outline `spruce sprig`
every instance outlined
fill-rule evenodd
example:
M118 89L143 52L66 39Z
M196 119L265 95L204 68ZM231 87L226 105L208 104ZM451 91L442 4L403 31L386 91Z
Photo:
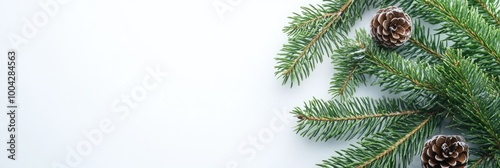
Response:
M334 140L348 140L354 138L360 138L359 142L327 159L317 166L324 167L405 167L412 161L414 156L421 153L422 145L442 123L445 118L452 120L447 127L460 131L471 145L471 159L468 167L500 167L500 41L500 7L500 0L470 0L463 2L444 0L381 1L371 0L325 0L323 4L302 8L302 13L294 13L288 26L283 31L288 34L289 40L277 57L276 75L283 80L283 84L297 85L312 72L316 64L322 62L324 55L330 56L336 72L331 79L329 91L334 98L330 100L313 99L305 103L303 107L296 107L292 112L298 119L296 130L299 135L312 139L323 141ZM386 7L390 5L400 5L413 19L413 33L406 45L395 50L384 49L376 45L368 33L363 29L356 31L355 37L351 39L346 36L354 24L367 9ZM357 88L368 83L372 85L379 85L386 90L401 97L375 99L367 97L359 98L353 96ZM435 27L435 33L428 27L424 26L423 21Z

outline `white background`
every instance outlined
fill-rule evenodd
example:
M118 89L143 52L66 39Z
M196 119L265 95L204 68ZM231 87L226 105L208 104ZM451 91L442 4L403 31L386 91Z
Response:
M329 99L327 91L333 68L327 58L300 87L281 86L281 80L274 76L275 57L287 37L281 30L288 23L291 13L300 11L299 6L321 2L317 0L301 1L267 1L233 0L193 0L187 1L133 0L75 0L65 3L52 0L41 0L9 1L0 1L0 56L1 82L6 83L7 51L15 48L18 52L18 99L20 108L17 116L18 132L17 161L7 160L7 116L3 111L0 116L0 151L0 168L56 168L55 163L70 167L67 158L77 167L99 168L172 167L203 168L224 168L236 163L242 168L311 167L335 154L335 150L346 148L350 142L316 142L300 136L293 131L296 120L288 112L293 108L314 97ZM97 137L100 141L89 146L90 141L85 135L85 131L97 131L101 121L111 121L114 129ZM377 87L359 89L358 96L380 97L385 93L380 93ZM169 75L158 81L150 78L147 68L158 68ZM122 97L143 93L144 100L132 102L138 105L133 107L123 102ZM366 12L364 19L357 24L356 28L368 28L368 22L376 11ZM28 24L35 23L34 17L39 19L34 31L28 37L22 34ZM38 3L57 2L53 13L48 13ZM144 78L157 87L142 92ZM213 6L217 3L231 9L219 14ZM26 39L17 45L10 41L14 34ZM118 108L130 110L130 114L124 117ZM0 102L7 102L6 96L1 96ZM1 95L6 95L6 89L1 89ZM74 153L82 157L75 159Z

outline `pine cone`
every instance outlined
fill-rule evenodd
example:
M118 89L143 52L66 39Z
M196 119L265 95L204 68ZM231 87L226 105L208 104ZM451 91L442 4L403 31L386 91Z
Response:
M388 6L390 7L379 9L373 18L371 22L371 35L375 41L379 42L379 44L388 48L394 48L402 45L411 37L412 25L410 17L405 13L404 13L402 9L394 6Z
M423 168L466 168L468 160L468 146L462 136L454 135L437 135L425 142L421 158Z

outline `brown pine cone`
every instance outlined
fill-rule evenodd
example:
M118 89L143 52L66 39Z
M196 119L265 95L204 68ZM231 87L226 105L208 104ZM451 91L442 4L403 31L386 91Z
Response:
M410 17L405 13L404 13L402 9L394 6L388 6L390 7L379 9L373 18L371 22L371 34L374 40L378 42L381 45L388 48L394 48L403 45L411 36L412 27L412 23Z
M468 157L468 146L465 142L464 137L457 135L437 135L425 142L421 158L423 168L463 168L467 167Z

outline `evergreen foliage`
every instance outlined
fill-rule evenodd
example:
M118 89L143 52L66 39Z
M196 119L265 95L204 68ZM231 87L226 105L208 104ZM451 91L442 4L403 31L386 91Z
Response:
M277 63L275 75L283 80L283 84L298 85L309 76L317 63L322 63L324 56L329 56L336 71L331 78L329 92L332 96L331 100L313 99L305 103L303 107L296 107L292 112L298 119L296 130L299 135L321 141L360 138L358 142L346 150L336 151L335 155L318 164L321 167L405 167L412 161L413 157L421 153L423 143L433 135L435 129L440 126L445 118L452 120L447 127L461 131L469 144L472 156L468 167L500 167L500 41L500 0L470 0L466 1L444 0L411 0L405 1L387 0L383 1L371 0L326 0L321 4L302 8L302 12L293 14L290 24L283 29L290 37L276 58ZM384 8L391 5L397 5L411 16L413 24L413 33L406 45L394 50L382 48L375 44L369 34L363 29L357 30L354 38L348 38L348 33L366 10ZM375 99L367 97L354 97L357 88L368 83L372 85L378 85L393 94L402 95L398 98L387 98ZM422 22L437 28L434 33Z

